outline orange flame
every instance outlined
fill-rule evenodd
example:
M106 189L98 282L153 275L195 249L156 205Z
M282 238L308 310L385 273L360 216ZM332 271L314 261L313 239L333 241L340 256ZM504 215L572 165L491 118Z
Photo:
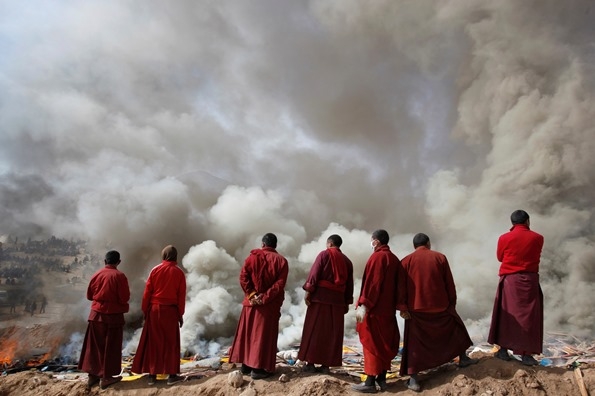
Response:
M5 365L10 365L13 361L19 346L17 341L13 339L3 340L0 344L0 364Z

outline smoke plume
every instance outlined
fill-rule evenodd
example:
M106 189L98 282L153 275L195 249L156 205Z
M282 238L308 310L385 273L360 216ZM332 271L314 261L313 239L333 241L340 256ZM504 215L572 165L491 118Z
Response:
M496 240L510 227L509 214L517 208L529 211L532 228L546 237L540 272L546 307L546 330L567 331L580 336L595 337L595 317L591 305L595 295L595 246L593 212L595 191L594 14L590 1L418 1L405 4L392 1L253 1L249 3L222 0L215 2L2 2L0 10L0 235L83 237L98 251L119 249L132 288L131 319L138 318L144 282L164 246L175 244L188 281L188 306L181 338L186 349L208 351L227 344L234 333L242 297L237 278L244 259L266 231L279 236L278 250L289 259L290 271L280 325L280 348L299 342L305 310L302 285L312 262L331 232L343 236L343 250L354 262L357 298L363 268L370 253L369 235L376 228L388 229L393 250L401 257L412 251L412 234L426 232L434 248L448 255L459 291L458 311L470 326L475 341L485 340L497 281ZM353 334L354 312L346 319L347 334Z

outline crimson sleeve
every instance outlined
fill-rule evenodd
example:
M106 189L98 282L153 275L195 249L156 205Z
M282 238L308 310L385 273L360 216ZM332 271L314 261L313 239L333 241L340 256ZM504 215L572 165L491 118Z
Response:
M312 293L316 290L316 286L320 278L321 269L322 265L322 251L316 258L311 268L307 279L304 285L303 284L303 289L308 292Z
M409 311L408 304L407 276L407 272L405 268L404 260L399 263L397 270L397 306L396 308L400 311Z
M288 266L286 260L281 267L276 280L267 291L263 293L262 303L265 304L270 300L273 299L281 293L284 293L284 289L286 282L288 274Z
M369 259L364 272L364 276L365 280L362 285L362 291L359 299L358 300L358 305L365 305L368 309L372 309L375 305L380 295L380 287L382 283L382 274L384 273L383 269L385 266L385 256L376 255L376 257L373 256Z
M454 306L456 305L457 299L456 288L450 267L447 259L444 256L444 280L446 287L447 294L449 302L449 305Z
M128 282L126 277L123 273L120 277L120 281L118 287L118 301L120 304L128 306L128 304L130 297L130 291ZM128 312L128 308L127 307L126 312Z
M256 290L254 284L252 280L252 265L251 260L254 259L251 254L245 261L241 269L239 279L240 285L245 294L248 295Z
M353 303L354 282L353 279L353 265L351 261L346 257L345 258L345 262L348 268L348 274L346 283L345 288L345 292L344 296L345 300L345 304L348 305Z

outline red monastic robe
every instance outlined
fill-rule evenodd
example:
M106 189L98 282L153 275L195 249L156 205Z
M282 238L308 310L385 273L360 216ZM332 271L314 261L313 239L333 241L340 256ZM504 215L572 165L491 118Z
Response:
M124 315L129 309L130 290L126 276L113 265L107 265L94 274L90 281L87 291L87 299L92 301L91 309L88 320L88 325L78 366L80 370L102 378L106 378L117 375L121 372L122 348Z
M353 303L353 264L337 247L331 247L319 253L311 269L303 288L310 293L310 304L307 309L298 357L298 359L313 364L319 364L325 366L342 366L342 353L344 330L344 315L347 311L349 304Z
M405 297L405 301L400 301L400 306L405 305L407 310L412 317L405 321L404 340L404 345L400 370L400 375L409 375L444 364L465 352L472 342L464 324L455 309L457 298L455 285L447 258L442 254L424 246L418 248L411 254L402 259L402 264L406 277L406 287L401 296Z
M254 249L246 259L240 273L240 284L245 294L242 310L233 343L229 351L229 361L244 364L255 369L263 369L269 372L275 371L280 312L284 297L284 289L288 274L288 261L274 249L269 247L264 247L260 249ZM262 295L262 305L250 305L249 299L254 293Z
M400 337L396 314L398 298L398 290L403 281L400 261L390 250L389 245L379 245L375 249L365 266L360 295L357 305L366 305L367 313L361 323L357 323L356 328L363 347L364 357L364 372L369 375L378 375L391 368L391 361L398 353Z
M543 236L529 229L529 225L521 224L514 225L509 232L500 236L497 248L497 257L501 264L499 271L500 278L495 299L488 342L512 350L516 354L522 355L529 354L538 354L542 352L543 338L543 296L539 282L539 267L540 257L544 242Z
M142 300L142 310L145 317L145 321L136 354L133 361L132 372L137 373L162 374L176 374L180 372L180 354L181 353L179 323L185 313L186 285L185 273L177 265L177 261L165 261L153 268L147 280Z

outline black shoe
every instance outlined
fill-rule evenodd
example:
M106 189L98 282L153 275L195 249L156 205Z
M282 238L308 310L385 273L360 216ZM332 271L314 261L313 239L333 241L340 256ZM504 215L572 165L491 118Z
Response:
M534 356L528 355L522 355L522 358L521 363L524 365L531 366L535 366L539 364L535 358L532 357Z
M387 383L384 379L384 381L380 380L382 381L376 381L380 389L380 391L386 391L388 387Z
M101 389L105 389L110 386L122 380L122 377L120 376L116 376L118 377L114 377L102 378L100 381L100 385Z
M412 377L411 378L407 380L406 384L407 388L411 390L416 392L420 392L421 391L421 387L417 380Z
M167 385L172 385L176 383L184 381L184 377L179 376L176 374L171 374L168 376Z
M89 388L89 389L96 384L100 382L100 377L92 374L88 374L87 388Z
M362 393L376 393L377 391L375 385L366 385L364 381L361 383L356 385L352 385L352 390Z
M304 366L303 366L301 371L305 373L315 373L316 371L316 367L312 364L308 364Z
M250 375L252 379L264 379L269 377L274 374L263 369L253 369L251 374Z
M158 377L155 375L149 375L148 378L148 383L146 383L150 386L151 386L155 385L156 381L156 377Z
M511 356L509 355L508 350L504 348L500 348L496 353L494 356L499 359L506 361L510 361L511 360Z
M321 373L324 374L330 374L330 368L327 366L322 366L318 368L317 367L316 371Z
M477 364L480 361L477 359L473 359L465 355L462 359L460 357L458 365L461 368L467 367L471 365Z
M244 364L243 363L240 370L243 375L250 375L253 370L252 368Z

